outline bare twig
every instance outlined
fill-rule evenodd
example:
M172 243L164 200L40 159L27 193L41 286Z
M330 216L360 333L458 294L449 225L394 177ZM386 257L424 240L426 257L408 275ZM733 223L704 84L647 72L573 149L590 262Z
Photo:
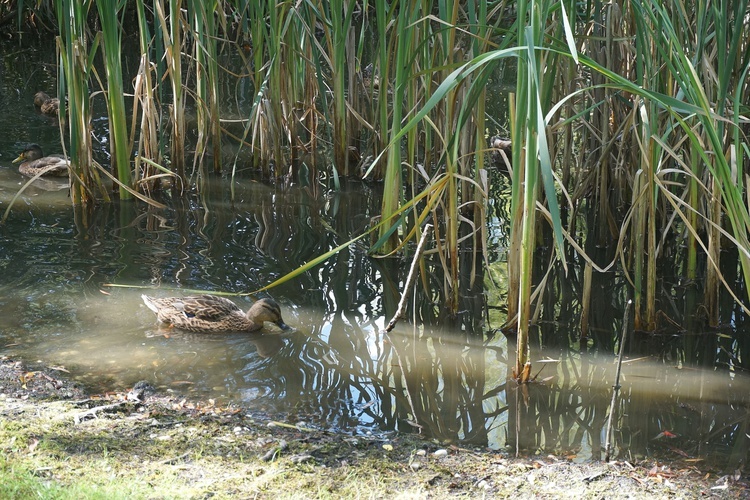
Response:
M624 313L623 326L618 357L618 361L610 408L610 409L606 431L605 452L605 462L609 462L610 458L611 444L610 440L613 417L615 410L615 406L620 387L619 383L620 379L621 369L628 328L629 311L632 301L628 301Z
M432 228L432 224L427 224L425 227L415 252L400 301L396 312L384 330L386 334L391 332L400 318L404 316L408 294L412 287L416 274L417 264L423 252L425 243L428 235ZM414 421L412 425L421 429L421 425L417 423L417 414L408 387L408 382L405 377L406 390L405 394L411 409L412 414ZM396 356L399 368L402 374L404 374L404 370L399 352L394 347L394 352Z
M102 411L109 411L120 407L129 403L130 402L124 401L119 402L95 407L83 412L74 415L74 421L76 425L89 418L98 418L97 412Z
M426 224L415 253L398 307L396 312L386 327L384 332L389 333L394 328L399 319L403 317L405 312L407 298L412 286L414 280L416 276L416 272L417 264L423 252L425 243L432 226L431 224Z

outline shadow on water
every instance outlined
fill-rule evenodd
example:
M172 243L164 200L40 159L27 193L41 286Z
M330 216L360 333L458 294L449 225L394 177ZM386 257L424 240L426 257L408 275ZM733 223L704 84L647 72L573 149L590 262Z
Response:
M33 186L20 197L0 235L0 353L60 367L94 391L123 390L144 378L163 391L239 405L275 418L349 432L420 432L441 442L531 452L563 452L582 460L601 457L615 369L614 360L628 288L623 276L596 274L589 334L581 341L579 303L582 269L575 265L568 275L554 271L545 283L533 346L534 366L540 371L535 383L520 387L508 380L514 347L495 331L505 320L505 248L508 199L503 181L493 182L489 216L490 264L465 258L462 276L462 313L456 318L444 318L439 298L416 288L417 304L389 336L380 332L396 309L409 262L369 259L363 246L353 245L311 270L271 290L294 333L282 335L269 329L264 335L197 335L162 329L139 298L145 287L160 297L206 289L248 294L367 229L380 196L377 187L354 183L324 198L313 198L304 188L280 191L248 179L239 179L232 203L225 179L209 178L200 196L168 201L167 211L127 203L98 207L85 231L76 225L66 191ZM712 457L729 468L744 462L747 452L748 397L746 324L728 314L729 331L707 333L699 328L635 336L628 349L615 423L616 456L631 459L650 455ZM12 153L23 142L56 143L57 128L34 115L20 126L0 124L0 207L3 211L24 180L10 164ZM34 91L18 84L40 74L38 69L4 76L0 105L8 116L29 115ZM664 311L690 325L695 302L686 286L664 282ZM428 262L428 279L439 288L443 280L438 262ZM233 298L245 310L251 297ZM109 282L133 287L108 287Z

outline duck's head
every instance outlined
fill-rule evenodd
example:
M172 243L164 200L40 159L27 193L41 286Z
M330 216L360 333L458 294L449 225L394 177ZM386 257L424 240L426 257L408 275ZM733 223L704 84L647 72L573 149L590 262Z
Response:
M52 99L51 98L51 97L43 91L40 91L35 94L34 99L34 103L37 107L41 107L44 103Z
M24 161L31 161L39 159L43 157L43 153L41 147L36 144L32 144L25 148L16 159L11 162L16 163Z
M291 328L283 322L279 305L273 300L266 297L255 302L246 313L247 318L257 324L261 324L266 321L274 323L283 330L288 330Z

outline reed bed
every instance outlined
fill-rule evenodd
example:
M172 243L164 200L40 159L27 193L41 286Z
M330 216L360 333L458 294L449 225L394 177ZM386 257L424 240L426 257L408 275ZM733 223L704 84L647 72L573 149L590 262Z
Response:
M196 153L193 162L200 173L206 149L212 152L214 173L222 171L222 144L231 141L251 152L250 164L268 179L291 179L317 192L318 186L336 187L344 176L384 182L379 226L371 248L372 255L391 255L410 249L428 218L436 228L432 251L444 272L442 306L457 312L461 270L470 265L470 280L482 279L475 259L463 254L484 251L488 181L488 138L496 132L486 125L486 88L502 60L516 61L517 77L508 126L512 139L511 232L508 254L508 328L517 331L519 342L516 376L527 373L528 329L542 306L537 298L546 281L532 273L539 251L549 245L556 250L551 264L568 273L568 259L584 262L584 287L591 286L591 274L620 267L629 281L636 329L653 330L659 327L658 266L671 239L685 240L685 249L678 249L686 281L702 280L704 288L698 291L708 325L720 323L719 294L729 291L740 305L750 300L750 220L747 189L750 28L748 1L716 2L634 0L581 4L570 1L532 0L524 2L397 0L390 3L348 0L284 2L136 0L99 13L102 35L91 33L89 2L53 2L60 28L61 95L66 94L75 204L90 203L107 195L99 177L91 168L89 87L93 62L103 43L114 165L122 199L132 191L152 197L161 177L176 177L175 189L183 190L196 181L186 173L186 106L196 109ZM125 28L123 11L136 8L142 60L134 89L127 88L132 76L117 73L116 48ZM241 119L242 133L233 133L222 116L219 80L230 77L249 80L252 88L234 100L253 104ZM122 95L135 103L130 137L123 136ZM591 289L583 289L579 300L587 322ZM225 55L243 60L238 74L223 63ZM603 256L590 250L605 242L615 242ZM135 167L130 166L134 145L138 143Z

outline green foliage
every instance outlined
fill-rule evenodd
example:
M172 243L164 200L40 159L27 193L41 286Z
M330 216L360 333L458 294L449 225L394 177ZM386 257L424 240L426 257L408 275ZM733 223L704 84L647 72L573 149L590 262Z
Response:
M131 185L130 152L132 148L128 140L121 57L122 49L122 35L123 31L117 15L123 12L127 0L120 0L116 2L97 2L97 6L102 29L102 48L105 59L105 68L107 87L106 98L109 117L111 156L113 160L113 170L121 184L119 192L121 199L128 199L130 194L125 187Z

